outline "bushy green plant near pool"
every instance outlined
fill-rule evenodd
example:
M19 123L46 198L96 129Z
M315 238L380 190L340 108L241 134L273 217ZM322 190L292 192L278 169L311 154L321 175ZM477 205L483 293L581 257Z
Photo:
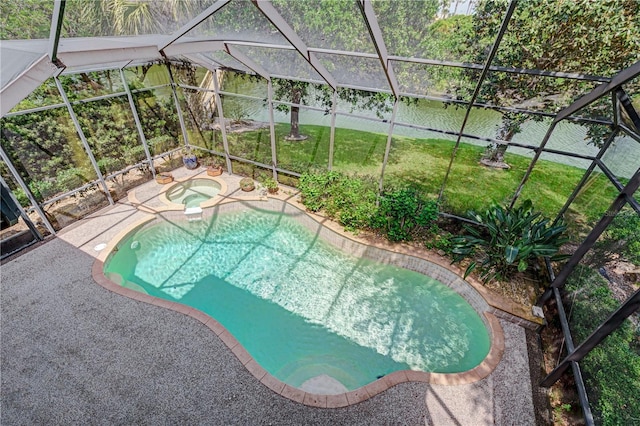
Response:
M376 185L374 181L365 177L351 176L333 171L314 173L309 172L301 175L299 182L299 187L304 205L310 210L316 212L323 210L329 218L335 219L349 231L367 228L376 209Z
M638 424L640 417L640 350L637 345L640 340L640 330L634 328L628 319L622 326L591 351L580 364L585 379L590 401L597 423L604 425L627 425ZM620 305L613 297L607 283L595 270L579 265L568 280L566 285L567 297L572 303L569 321L575 343L579 344L604 320Z
M509 170L491 169L478 164L485 147L462 143L457 151L456 158L447 183L440 210L463 216L467 210L482 211L495 203L499 204L510 200L530 162L530 158L507 152L505 161L513 167ZM439 193L455 145L453 141L429 138L417 138L394 135L388 164L385 169L385 186L404 187L411 185L424 194L435 195ZM350 175L366 175L379 180L386 142L386 135L342 128L337 128L335 132L335 149L332 169ZM531 199L539 210L547 217L555 217L584 174L583 169L540 159L532 173L530 181L523 189L523 198ZM309 139L293 142L281 140L278 146L278 166L302 173L317 168L326 169L329 155L329 132L327 127L304 124L304 133ZM570 212L574 217L569 225L578 228L578 221L591 223L598 220L617 195L616 189L603 174L597 173L589 190L572 204ZM242 133L244 140L251 141L251 147L247 148L248 158L271 159L268 128ZM275 131L279 135L288 135L288 124L278 123ZM239 155L244 149L237 148L235 139L229 139L231 152Z
M413 239L417 235L423 233L433 227L438 216L438 208L436 202L425 198L414 188L406 188L385 192L381 196L379 202L379 206L371 222L373 228L383 230L390 241L408 241Z
M381 232L391 241L409 241L418 236L423 236L435 227L438 211L436 201L429 200L413 188L401 188L384 192L376 205L377 187L375 180L365 176L352 176L333 171L309 172L300 175L299 187L303 204L310 210L315 212L322 211L330 218L335 219L349 231L371 229Z
M543 257L558 258L557 254L560 246L568 241L564 234L567 226L562 223L551 224L549 219L534 210L532 202L528 200L517 207L509 209L496 205L481 213L470 212L468 217L481 226L463 225L468 234L454 239L454 264L470 257L472 261L465 271L465 278L477 268L483 281L487 282L493 279L507 280L517 272L523 272L535 261Z
M319 172L317 173L304 173L300 176L299 185L299 189L301 193L302 201L307 208L313 212L317 212L324 208L329 194L328 188L333 181L339 178L340 174L336 172L327 172L325 173Z

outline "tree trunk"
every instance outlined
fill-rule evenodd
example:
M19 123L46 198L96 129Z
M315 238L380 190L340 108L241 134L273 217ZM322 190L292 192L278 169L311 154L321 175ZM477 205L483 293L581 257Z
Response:
M306 136L300 134L299 125L299 106L291 106L290 117L290 134L284 139L297 141L306 139ZM302 98L302 90L294 86L291 93L291 102L294 104L299 104Z
M484 165L494 168L508 169L511 167L506 163L504 161L504 157L506 150L507 152L508 145L504 144L492 143L486 150L480 162ZM512 123L507 119L503 119L503 123L498 132L497 139L507 142L511 141L513 137L519 129L519 127L515 127L511 125Z
M299 107L292 105L290 115L290 133L288 137L291 139L300 139L299 126Z
M491 154L489 158L492 161L496 163L502 163L506 165L506 163L504 163L504 155L507 150L508 145L500 144L495 144L491 151Z

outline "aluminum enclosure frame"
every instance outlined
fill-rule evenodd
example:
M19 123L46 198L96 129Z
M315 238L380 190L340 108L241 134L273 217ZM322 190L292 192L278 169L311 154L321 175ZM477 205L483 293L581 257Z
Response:
M272 159L272 164L264 164L230 155L225 126L221 126L227 169L232 172L232 159L270 169L276 180L279 172L295 176L297 172L278 168L274 127L272 78L297 78L273 74L251 58L247 57L237 46L250 45L297 52L323 79L321 83L333 88L333 106L331 110L331 129L328 168L332 168L333 162L336 115L343 114L336 111L337 89L354 88L392 94L396 98L390 121L379 186L382 190L394 127L407 124L395 122L399 96L428 97L424 94L401 93L392 61L429 65L482 70L474 95L467 104L467 111L459 132L452 133L457 137L456 148L463 137L467 137L533 149L536 153L510 203L514 206L541 154L555 151L545 147L559 121L572 119L573 115L588 104L611 94L615 115L611 124L612 130L605 144L595 156L582 156L562 151L562 155L591 160L590 166L558 215L558 220L567 210L593 171L601 169L621 194L611 207L617 211L628 203L639 215L640 208L633 196L638 187L623 186L601 160L618 134L629 134L638 142L638 114L620 89L623 84L640 75L640 61L611 78L572 73L499 67L491 64L493 56L489 56L485 64L471 64L422 58L411 58L389 55L371 3L365 0L356 0L376 50L375 54L315 48L306 45L269 1L255 0L251 2L288 41L290 46L271 45L266 43L249 43L236 40L195 39L187 37L187 33L228 4L233 0L219 0L171 35L158 35L85 39L60 39L60 28L64 13L65 0L56 0L48 51L31 64L16 78L1 88L2 103L0 111L2 117L22 114L30 111L9 112L24 98L47 79L61 74L102 68L115 63L127 85L122 71L127 65L140 61L169 61L183 57L216 73L225 67L199 54L222 50L267 81ZM463 133L471 109L476 106L476 96L484 77L490 71L537 76L565 78L600 83L594 90L555 115L551 114L553 121L539 146L521 144L480 137ZM364 87L353 85L340 85L318 58L318 53L378 59L388 83L388 87ZM540 300L541 304L555 296L558 301L559 293L571 269L590 248L595 240L591 234L553 282L551 289ZM81 140L97 173L99 184L113 203L102 175L74 114L72 104L55 78ZM190 144L177 92L181 88L169 71L173 96L186 146ZM153 163L130 91L127 86L127 96L147 159L153 170ZM50 232L55 233L27 186L23 181L21 186L45 222ZM619 114L622 108L629 113L636 129L632 129L620 122ZM214 94L220 119L224 120L218 84L215 78ZM604 217L593 230L596 239L610 221ZM456 154L455 148L439 196L441 199ZM577 364L574 354L562 361L562 367ZM501 43L498 35L492 50L493 55ZM450 134L448 130L430 129L425 125L424 129ZM507 11L503 24L505 28L510 16ZM20 179L15 168L10 167L16 178ZM630 182L635 184L638 178L637 172ZM517 2L513 0L509 6L512 11ZM585 410L585 418L589 424L589 413ZM524 110L532 115L543 113ZM9 160L1 150L5 163ZM2 45L8 45L12 42L2 41Z

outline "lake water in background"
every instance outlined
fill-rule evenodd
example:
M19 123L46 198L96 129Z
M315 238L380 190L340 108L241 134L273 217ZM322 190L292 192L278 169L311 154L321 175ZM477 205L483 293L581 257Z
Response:
M456 136L427 131L404 126L398 123L416 125L458 133L464 119L465 109L452 107L444 108L440 101L420 100L417 105L400 104L393 134L410 137L456 140ZM627 136L618 137L603 159L604 163L619 177L630 178L640 165L640 143ZM586 141L586 127L569 122L561 122L556 127L545 148L593 156L598 153L598 149ZM488 138L495 137L500 121L500 114L494 111L482 109L473 109L465 127L464 133ZM539 146L551 123L551 118L542 121L525 123L522 127L522 131L513 138L513 142ZM356 130L384 133L388 133L388 124L338 115L336 121L336 126ZM226 84L226 87L233 86L232 92L258 97L262 99L266 97L265 85L237 78L232 84ZM322 112L302 109L300 113L300 125L308 124L330 126L331 116ZM243 102L244 111L251 120L269 122L268 111L261 102ZM540 158L586 169L592 161L544 152ZM508 152L533 157L533 150L513 147ZM289 115L276 111L274 116L277 123L289 123ZM463 138L463 142L485 147L486 142ZM348 113L352 112L349 105L339 102L338 111ZM358 110L354 114L375 118L375 112ZM391 114L384 118L389 119Z

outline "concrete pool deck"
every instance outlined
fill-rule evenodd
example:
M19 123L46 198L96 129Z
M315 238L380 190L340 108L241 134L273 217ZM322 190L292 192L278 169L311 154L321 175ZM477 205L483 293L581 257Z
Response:
M1 278L2 348L1 370L2 424L30 424L44 422L56 424L91 423L324 424L459 424L466 425L515 424L532 425L535 421L525 330L511 321L499 320L504 333L504 354L493 372L481 380L461 385L448 385L420 382L402 382L356 405L332 409L310 407L282 397L254 377L220 338L201 322L177 312L120 296L96 284L91 274L98 252L93 248L110 241L125 227L140 220L143 215L128 199L65 229L54 239L4 264ZM228 194L230 198L261 198L254 193L243 194L238 191ZM225 180L232 189L240 178L227 176ZM152 182L141 186L157 192L158 185ZM136 190L138 198L145 192Z

